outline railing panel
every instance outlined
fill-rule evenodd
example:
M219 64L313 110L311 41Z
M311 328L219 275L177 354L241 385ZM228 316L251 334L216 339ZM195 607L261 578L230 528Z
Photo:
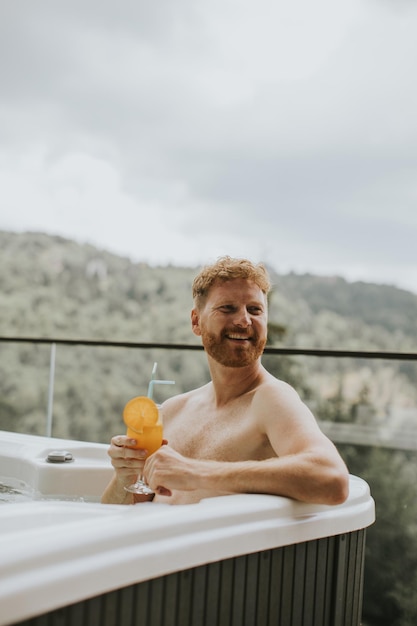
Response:
M376 502L377 522L368 531L364 595L364 625L369 626L390 626L394 623L417 623L415 592L417 584L417 426L417 353L298 349L267 347L263 360L266 367L275 375L291 383L311 408L324 432L335 442L352 473L362 476L370 485ZM210 379L204 352L199 345L84 341L46 338L0 337L0 356L5 374L0 381L0 429L44 435L50 419L52 436L89 441L107 442L112 435L124 429L121 413L126 400L135 395L145 395L152 366L156 360L161 378L176 380L175 387L159 387L157 401L203 384ZM324 603L328 572L324 571L317 578L315 589L305 588L306 597L314 598L316 611L320 605L327 616L331 608ZM258 565L264 579L268 570L280 584L286 584L280 577L281 557L275 555ZM282 605L278 606L276 596L271 592L268 598L268 614L278 620ZM194 590L207 583L196 572L193 582ZM56 371L50 365L53 342L56 346ZM205 611L205 607L196 603L192 609L195 615ZM348 574L348 585L356 586L361 583ZM234 577L239 577L242 571L234 571ZM88 608L89 613L95 610L92 603ZM236 604L235 615L241 610ZM364 555L358 551L358 560Z

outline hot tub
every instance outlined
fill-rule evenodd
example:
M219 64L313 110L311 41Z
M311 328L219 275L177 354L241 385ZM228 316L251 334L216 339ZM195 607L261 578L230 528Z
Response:
M350 476L350 496L343 505L333 506L305 504L281 497L261 495L235 495L206 499L197 504L176 506L151 503L128 506L99 504L99 498L112 473L106 445L61 440L0 432L0 477L17 491L21 487L31 500L0 503L0 625L131 626L207 625L360 626L362 600L365 529L375 521L374 503L367 484L358 477ZM60 464L47 462L48 454L64 449L72 459Z

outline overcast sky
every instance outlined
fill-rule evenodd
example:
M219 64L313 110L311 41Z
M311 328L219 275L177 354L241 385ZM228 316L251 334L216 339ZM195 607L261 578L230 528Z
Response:
M32 230L59 234L149 263L196 265L226 254L266 261L278 271L310 272L394 284L417 291L417 5L412 0L274 0L17 0L0 3L0 230Z

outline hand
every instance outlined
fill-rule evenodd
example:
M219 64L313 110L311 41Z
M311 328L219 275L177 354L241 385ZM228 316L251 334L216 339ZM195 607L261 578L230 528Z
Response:
M195 469L196 461L183 456L167 445L163 445L160 449L150 456L146 461L144 468L144 476L147 484L157 493L161 495L172 496L172 490L183 490L188 491L197 489L197 477Z
M127 485L134 483L138 475L142 472L145 462L146 454L146 450L133 448L132 446L136 445L136 440L131 439L124 435L117 435L112 438L110 446L107 452L111 459L111 463L116 473L116 480L118 484Z

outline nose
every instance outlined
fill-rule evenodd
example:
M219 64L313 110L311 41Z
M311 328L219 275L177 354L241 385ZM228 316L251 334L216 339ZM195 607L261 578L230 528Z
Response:
M244 307L243 307L237 311L235 316L234 318L234 322L235 326L240 326L238 327L246 328L252 324L252 321L250 316L246 308Z

